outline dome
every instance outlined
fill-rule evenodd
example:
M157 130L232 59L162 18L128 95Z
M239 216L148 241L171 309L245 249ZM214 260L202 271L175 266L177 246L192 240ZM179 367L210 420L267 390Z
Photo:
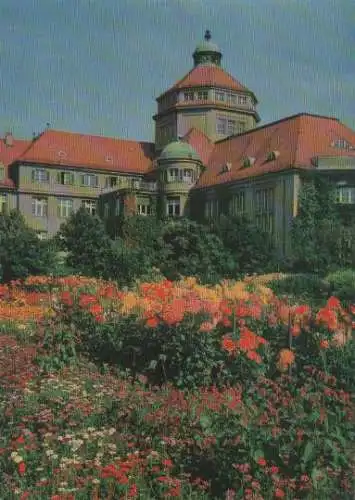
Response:
M206 40L204 40L204 41L198 44L195 49L195 53L208 52L215 52L220 53L220 49L219 48L216 44Z
M219 48L215 43L211 42L211 34L209 30L206 30L204 40L197 45L193 54L193 58L195 66L202 64L212 64L220 66L222 54Z
M166 146L165 146L160 155L159 160L185 159L190 159L194 160L201 161L199 156L191 145L187 143L178 140L170 143Z

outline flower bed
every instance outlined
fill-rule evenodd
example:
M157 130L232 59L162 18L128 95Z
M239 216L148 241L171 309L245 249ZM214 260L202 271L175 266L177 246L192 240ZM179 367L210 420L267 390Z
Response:
M3 334L0 338L0 401L2 412L0 444L0 498L59 499L174 498L195 499L352 498L353 416L354 342L351 336L354 327L355 305L346 311L334 296L319 310L313 310L305 304L292 306L280 300L266 287L258 284L225 282L213 287L200 286L192 277L179 282L141 283L132 290L118 290L115 284L79 277L62 278L32 277L21 283L14 283L0 289L0 317L3 322ZM30 313L34 306L35 318Z

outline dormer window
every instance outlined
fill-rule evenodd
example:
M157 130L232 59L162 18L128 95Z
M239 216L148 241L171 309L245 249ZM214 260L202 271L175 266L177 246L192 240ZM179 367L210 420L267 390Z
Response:
M222 173L229 172L231 171L232 164L230 162L226 162L222 167Z
M248 101L248 97L246 96L240 95L238 98L239 104L245 105L245 103L246 105Z
M351 150L355 149L349 142L344 139L338 139L332 143L332 147L334 147L338 149L342 149Z
M276 150L269 152L267 156L267 161L273 161L277 159L280 156L280 152Z
M243 162L243 167L246 168L253 166L255 163L256 158L254 157L246 157Z

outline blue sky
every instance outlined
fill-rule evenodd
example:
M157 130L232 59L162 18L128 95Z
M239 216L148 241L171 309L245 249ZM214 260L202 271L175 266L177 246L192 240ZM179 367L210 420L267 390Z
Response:
M0 0L0 136L9 128L18 137L30 137L44 129L47 121L56 129L142 140L153 140L153 115L156 110L155 98L192 68L192 52L208 27L212 33L212 40L219 45L223 53L222 66L257 95L259 102L258 110L263 124L299 112L309 112L336 117L355 130L355 0Z

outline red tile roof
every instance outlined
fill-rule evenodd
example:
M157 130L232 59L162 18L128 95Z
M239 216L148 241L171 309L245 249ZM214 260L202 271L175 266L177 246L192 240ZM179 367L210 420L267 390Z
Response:
M13 146L8 146L4 143L4 139L0 138L0 164L4 165L5 169L5 175L3 180L0 180L0 187L14 187L14 183L9 177L9 165L15 161L28 147L31 143L31 141L13 139Z
M208 137L204 133L198 129L192 127L182 139L191 145L199 155L203 164L207 164L209 157L212 152L214 148L214 143L210 141Z
M42 164L61 165L101 170L118 171L130 173L145 173L151 165L154 154L154 144L152 143L112 138L60 131L48 129L39 136L18 160L25 162L34 162Z
M201 176L196 188L206 187L253 177L294 167L306 168L314 168L311 161L314 156L355 156L355 150L345 150L336 148L331 144L339 139L344 139L355 147L355 132L341 123L337 119L306 114L299 114L278 121L217 142L209 158L206 170ZM250 156L256 159L254 165L249 167L243 167L243 159ZM279 155L275 160L267 161L267 155L273 151L279 151ZM232 163L231 171L222 173L222 167L228 162Z
M248 89L219 66L213 65L204 65L202 64L195 67L189 72L186 75L160 96L161 97L170 91L200 86L214 86L228 89L238 91L251 93L249 89Z

